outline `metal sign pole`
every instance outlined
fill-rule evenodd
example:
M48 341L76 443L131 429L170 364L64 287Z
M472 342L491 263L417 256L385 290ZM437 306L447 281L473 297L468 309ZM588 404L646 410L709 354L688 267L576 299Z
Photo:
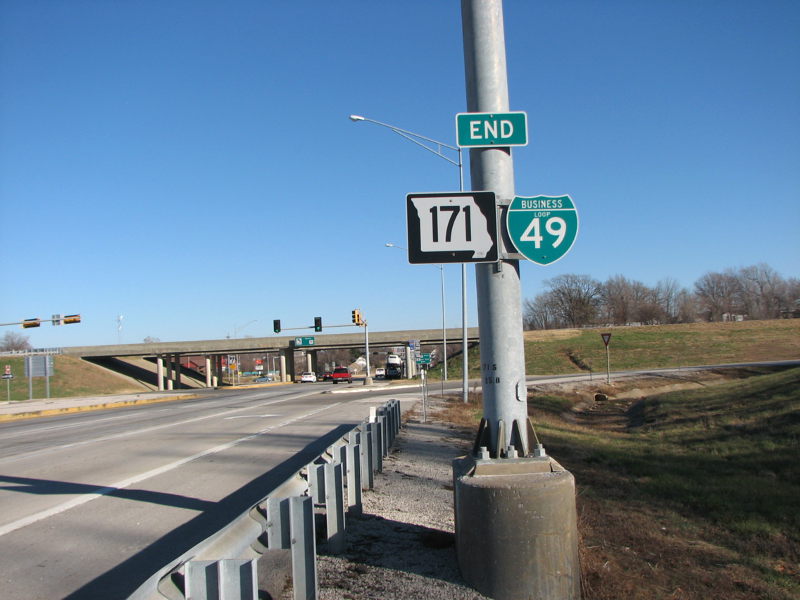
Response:
M476 264L482 386L484 398L483 415L473 454L453 461L456 554L462 575L470 586L496 600L515 600L519 598L547 598L551 600L580 600L580 579L574 477L544 453L543 447L530 448L519 269L515 249L505 236L499 236L500 258L496 263ZM490 119L508 111L508 98L502 0L461 0L468 112L489 113ZM470 149L471 189L494 191L501 224L515 196L511 148L499 146Z
M476 277L480 337L481 375L484 404L483 409L488 438L481 446L487 446L493 459L503 457L513 445L521 456L526 456L530 450L527 438L527 399L519 270L519 260L501 259L494 263L476 264ZM468 112L507 113L509 105L501 2L461 2L464 21L464 52L466 68ZM493 191L504 211L515 195L512 155L509 147L470 148L471 189ZM504 243L500 238L498 242L502 254Z
M29 400L33 399L32 381L33 375L32 370L33 366L32 361L32 357L29 355L25 357L25 368L28 379Z

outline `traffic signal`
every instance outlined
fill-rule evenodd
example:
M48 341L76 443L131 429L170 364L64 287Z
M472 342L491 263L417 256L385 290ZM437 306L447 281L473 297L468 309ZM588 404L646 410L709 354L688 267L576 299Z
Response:
M360 326L364 324L363 316L362 315L360 309L354 309L352 312L352 322L357 325Z
M314 320L314 331L317 332L321 332L322 330L322 321L321 317L315 317Z
M281 329L281 324L280 320L276 319L277 320L273 320L273 329L274 333L280 333Z
M81 321L81 316L79 315L67 315L63 317L63 323L65 324L80 323Z
M33 319L25 319L22 323L22 327L25 328L40 327L41 323L40 319L36 318L31 318Z

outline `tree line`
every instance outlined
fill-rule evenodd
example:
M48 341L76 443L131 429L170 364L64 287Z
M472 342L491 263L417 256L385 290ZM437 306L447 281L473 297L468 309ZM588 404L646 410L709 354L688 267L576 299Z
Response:
M564 274L545 281L548 289L523 303L524 329L570 328L597 325L658 324L751 319L769 319L785 317L800 317L800 279L783 277L768 265L762 264L719 272L708 272L698 279L691 290L680 286L676 280L669 278L660 281L653 287L617 274L602 283L587 275Z

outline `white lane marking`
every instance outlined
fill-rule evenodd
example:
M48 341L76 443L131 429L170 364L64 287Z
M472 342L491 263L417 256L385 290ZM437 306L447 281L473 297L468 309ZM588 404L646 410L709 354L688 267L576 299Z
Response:
M99 437L72 443L54 446L27 453L0 458L0 464L14 462L39 455L62 450L86 445L98 442L107 441L124 437L145 433L213 418L222 417L234 413L288 401L313 393L298 395L286 397L255 404L249 406L236 408L221 412L174 422Z
M342 403L338 402L317 409L299 416L288 419L278 424L264 428L257 432L232 441L208 449L198 453L103 487L99 487L92 491L50 508L17 520L0 527L0 537L26 526L89 502L117 490L126 488L131 485L162 474L168 472L204 456L221 452L287 425L327 410Z
M118 416L92 419L91 423L85 422L55 425L35 428L25 428L24 430L15 432L8 432L3 434L3 439L7 439L15 437L28 436L32 436L44 432L48 432L74 428L102 422L131 418L137 416L137 414L127 414ZM160 412L169 409L161 409L157 411Z
M241 415L225 417L225 420L239 419L256 418L267 418L280 416L276 414L258 414L256 415Z

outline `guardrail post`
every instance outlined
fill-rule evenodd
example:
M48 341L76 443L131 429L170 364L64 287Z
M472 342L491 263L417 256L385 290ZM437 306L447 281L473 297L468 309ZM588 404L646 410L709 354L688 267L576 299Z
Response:
M319 465L311 462L307 467L307 478L309 494L315 504L324 504L325 498L324 465Z
M395 399L393 402L393 406L395 418L395 434L398 435L400 431L401 427L401 421L402 417L401 410L401 406L399 401Z
M185 577L186 585L186 600L257 600L258 594L256 559L224 559L217 561L190 561L186 563Z
M315 537L313 499L307 496L299 496L290 498L291 541L293 588L293 600L316 600L317 593L316 544Z
M371 423L373 430L373 457L375 461L375 471L378 473L382 473L383 465L383 431L380 422Z
M364 430L360 435L360 453L362 481L362 490L371 490L374 486L374 477L372 467L373 462L372 455L372 436L370 426L366 424Z
M342 471L343 465L338 463L324 465L325 475L325 498L327 533L327 540L329 549L332 554L339 554L345 550L344 523L343 484Z
M382 440L382 456L384 457L388 456L390 445L390 441L389 426L385 408L382 408L378 418L379 426L381 430Z
M267 499L267 522L266 526L267 542L268 549L291 549L291 543L289 498L273 498L271 497Z
M376 423L368 423L367 426L368 446L370 471L372 473L379 472L378 465L379 458L378 443L378 437L379 433ZM370 489L374 486L374 475L371 482Z
M347 452L347 469L346 474L348 501L348 510L353 514L362 515L362 494L361 471L361 445L357 443L352 443L346 446Z
M393 445L395 438L396 434L395 427L395 415L393 405L394 401L392 400L386 404L385 412L387 419L387 428L389 439L389 448Z

